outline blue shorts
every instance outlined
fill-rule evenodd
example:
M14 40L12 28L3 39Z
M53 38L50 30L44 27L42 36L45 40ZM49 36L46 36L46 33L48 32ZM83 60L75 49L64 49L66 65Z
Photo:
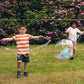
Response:
M23 55L21 55L17 54L17 61L27 62L31 62L29 60L29 54Z

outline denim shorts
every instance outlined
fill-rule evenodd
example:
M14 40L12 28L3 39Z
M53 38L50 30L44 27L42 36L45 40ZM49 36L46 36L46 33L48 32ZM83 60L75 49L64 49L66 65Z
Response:
M23 55L21 55L17 54L17 61L28 62L30 62L29 58L29 54Z

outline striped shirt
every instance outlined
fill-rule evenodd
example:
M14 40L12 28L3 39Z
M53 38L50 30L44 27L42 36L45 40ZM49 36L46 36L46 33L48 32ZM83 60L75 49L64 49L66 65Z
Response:
M20 34L13 36L13 40L15 40L17 45L17 54L24 55L29 54L29 40L32 36L33 35L25 34L22 35Z

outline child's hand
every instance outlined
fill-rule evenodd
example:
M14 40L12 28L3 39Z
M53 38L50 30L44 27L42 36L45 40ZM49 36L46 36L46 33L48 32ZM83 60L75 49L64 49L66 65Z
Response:
M43 38L43 36L41 35L39 35L39 38Z
M4 38L0 41L6 41L8 39Z
M83 33L84 35L84 30Z
M65 31L67 31L67 28L65 28Z

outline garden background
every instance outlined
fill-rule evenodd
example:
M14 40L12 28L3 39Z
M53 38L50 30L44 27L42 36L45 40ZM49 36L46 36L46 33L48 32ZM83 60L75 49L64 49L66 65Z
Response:
M24 24L27 25L27 26L28 31L26 32L32 35L42 35L49 39L53 40L52 41L51 43L55 43L61 39L66 38L64 35L64 29L70 27L70 20L73 19L77 19L79 21L79 25L77 27L81 30L83 30L84 28L84 1L82 0L1 0L0 3L0 39L7 37L11 37L17 34L18 34L18 27L20 24ZM38 41L40 40L38 39L35 40L37 41L33 40L29 43L39 43L37 44L43 43L46 41L42 39L39 39L42 41ZM16 44L13 42L0 42L0 45L7 45L12 43ZM83 42L84 40L84 36L82 36L80 40L80 42Z

